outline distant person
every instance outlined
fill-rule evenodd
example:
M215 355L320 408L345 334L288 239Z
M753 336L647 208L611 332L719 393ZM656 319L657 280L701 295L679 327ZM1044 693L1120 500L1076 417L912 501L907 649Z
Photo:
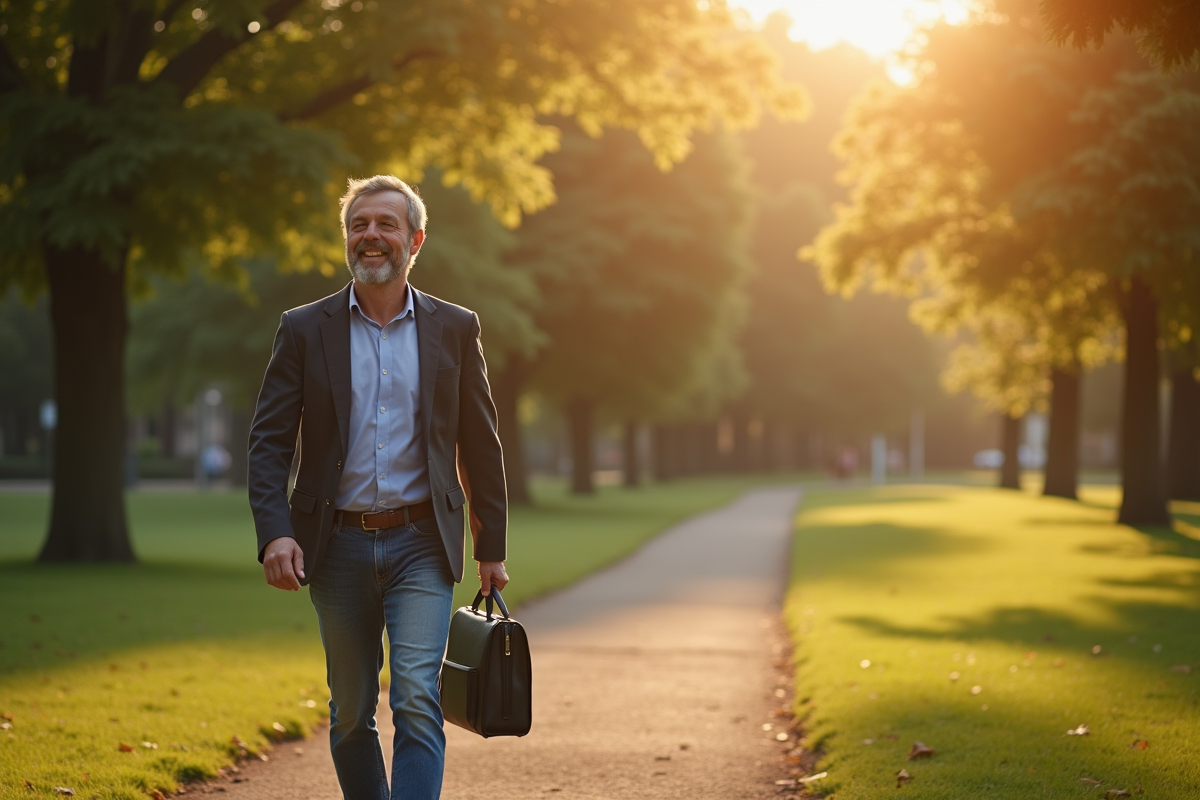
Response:
M249 440L249 494L267 583L293 592L309 583L325 649L331 702L330 744L341 789L347 800L432 800L440 795L446 747L437 684L448 635L453 584L463 578L464 505L467 501L482 593L505 587L507 502L501 450L475 313L415 290L407 277L425 238L426 208L414 190L395 176L379 176L350 182L340 205L351 283L336 294L283 314L260 393ZM390 701L396 730L390 793L375 720L385 628L390 642ZM302 454L290 498L287 483L299 432Z

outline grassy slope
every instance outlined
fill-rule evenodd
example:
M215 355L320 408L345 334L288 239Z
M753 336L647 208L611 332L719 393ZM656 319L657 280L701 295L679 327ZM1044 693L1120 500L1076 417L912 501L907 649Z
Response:
M798 517L793 575L786 611L797 646L797 710L808 715L809 747L823 747L829 778L813 785L841 800L879 797L896 791L896 772L904 767L914 777L904 792L925 799L1102 797L1107 790L1144 788L1146 798L1200 798L1200 617L1199 505L1182 506L1184 535L1163 529L1140 531L1113 524L1116 489L1086 489L1082 504L982 488L916 486L808 494ZM916 739L938 751L928 760L906 761L905 756ZM1081 723L1091 727L1089 736L1065 735ZM1094 788L1080 778L1102 781Z
M11 730L0 730L0 797L52 797L54 786L74 787L77 797L144 798L146 791L174 789L177 780L211 775L238 753L237 736L253 752L262 749L277 722L291 735L302 735L327 714L323 659L314 614L305 592L294 596L263 584L246 502L240 493L180 494L134 492L128 500L137 549L143 560L139 566L34 566L29 563L43 534L48 497L0 493L0 714L12 715ZM630 492L614 488L589 498L569 498L558 484L538 485L539 506L512 512L509 568L513 581L505 598L514 604L568 583L625 554L674 521L730 500L750 484L740 480L695 480ZM456 603L468 602L478 585L465 582L456 590Z

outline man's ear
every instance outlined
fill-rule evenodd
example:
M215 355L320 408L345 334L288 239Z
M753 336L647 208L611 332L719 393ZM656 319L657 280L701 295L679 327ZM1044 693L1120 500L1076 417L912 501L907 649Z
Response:
M413 237L412 246L410 250L410 256L415 255L420 249L425 239L425 231L419 230L413 233Z

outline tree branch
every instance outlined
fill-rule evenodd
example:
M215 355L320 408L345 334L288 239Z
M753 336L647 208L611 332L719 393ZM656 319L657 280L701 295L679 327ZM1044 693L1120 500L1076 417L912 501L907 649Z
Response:
M317 116L333 108L374 85L379 80L368 75L361 75L323 91L297 110L279 114L280 120L286 122L307 120ZM416 61L440 57L442 52L434 50L416 50L397 59L393 64L394 71L399 72Z
M25 88L27 84L19 68L13 58L4 40L0 37L0 94Z
M214 29L183 50L173 58L155 79L156 83L160 82L174 85L181 99L192 92L217 63L254 34L246 33L232 34L220 29ZM259 32L271 30L286 18L303 0L276 0L262 12L266 19Z

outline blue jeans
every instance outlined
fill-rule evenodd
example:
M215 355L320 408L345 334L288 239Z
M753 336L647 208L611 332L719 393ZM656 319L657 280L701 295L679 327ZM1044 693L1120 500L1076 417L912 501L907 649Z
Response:
M326 654L328 684L331 692L330 743L335 767L345 800L389 800L388 782L375 717L383 658L382 632L386 626L390 647L390 700L395 728L390 800L436 800L440 795L444 766L445 739L439 698L438 681L449 630L453 583L443 545L433 517L399 527L373 531L337 527L310 589Z

